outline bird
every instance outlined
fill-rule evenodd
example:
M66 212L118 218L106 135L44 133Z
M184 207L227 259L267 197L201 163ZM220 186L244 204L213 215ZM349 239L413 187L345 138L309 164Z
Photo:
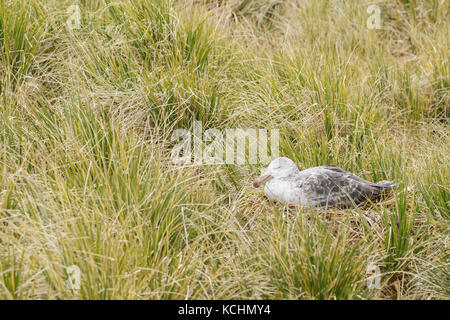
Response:
M295 163L290 159L286 157L280 157L271 161L266 170L253 182L253 186L257 188L264 184L264 193L270 200L285 204L314 208L336 208L341 209L355 207L362 207L367 203L381 199L389 192L395 188L395 184L389 181L385 180L376 183L368 181L337 166L333 165L326 165L310 168L300 171Z

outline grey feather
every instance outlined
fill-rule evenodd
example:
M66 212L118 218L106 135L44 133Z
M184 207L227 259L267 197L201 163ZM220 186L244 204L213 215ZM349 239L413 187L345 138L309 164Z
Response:
M266 181L268 177L270 178L266 183L264 190L269 199L284 203L297 204L316 208L321 207L347 208L357 206L361 206L368 202L372 202L381 198L394 188L394 184L388 181L381 181L377 183L371 182L364 179L333 165L329 165L314 167L300 171L292 160L283 157L273 160L261 177ZM255 180L258 186L260 180Z
M360 206L364 204L368 201L374 201L379 199L383 194L386 189L392 189L393 185L388 182L380 184L374 183L361 178L336 166L329 165L312 168L299 172L301 179L300 181L301 187L307 198L318 207L324 207L347 208L353 206Z

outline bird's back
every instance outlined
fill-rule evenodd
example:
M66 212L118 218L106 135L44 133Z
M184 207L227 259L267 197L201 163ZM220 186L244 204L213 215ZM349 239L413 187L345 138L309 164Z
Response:
M355 206L360 206L369 201L373 201L378 199L389 190L393 189L394 185L387 181L376 183L371 182L359 177L336 166L332 165L323 166L310 168L299 172L298 186L302 191L310 206L315 207L328 207L345 208Z

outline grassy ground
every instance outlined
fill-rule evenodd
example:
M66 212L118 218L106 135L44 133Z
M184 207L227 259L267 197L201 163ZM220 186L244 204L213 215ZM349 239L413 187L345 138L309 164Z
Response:
M60 0L0 0L0 299L185 299L269 298L274 299L450 299L449 211L450 201L449 78L449 2L444 0L363 1L237 0L226 1L98 0L64 1ZM175 128L189 128L195 120L202 121L203 128L276 128L280 130L280 155L292 158L301 168L332 163L372 181L389 179L399 186L392 198L368 209L316 211L290 209L269 203L261 191L250 186L262 167L258 165L173 166L170 137ZM77 265L81 271L81 290L70 290L66 283L68 266ZM381 29L367 29L368 6L376 3L381 10ZM80 29L69 30L66 23L73 11L67 11L70 4L78 4L81 15ZM367 288L369 266L378 266L382 275L380 288Z

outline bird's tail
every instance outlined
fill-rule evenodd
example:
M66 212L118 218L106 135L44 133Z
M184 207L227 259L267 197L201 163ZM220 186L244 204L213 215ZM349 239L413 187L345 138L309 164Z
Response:
M385 180L383 180L378 182L377 181L376 185L382 188L382 189L387 191L392 190L394 189L396 185L392 182Z

